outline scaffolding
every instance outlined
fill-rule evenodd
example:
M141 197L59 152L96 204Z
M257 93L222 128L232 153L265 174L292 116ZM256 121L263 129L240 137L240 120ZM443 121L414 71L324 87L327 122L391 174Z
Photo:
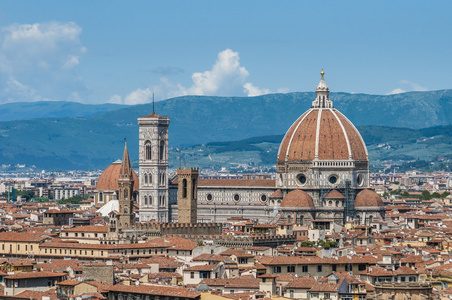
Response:
M356 215L355 208L355 200L356 190L351 185L351 183L348 179L347 181L339 183L333 186L329 185L324 185L320 186L319 201L319 206L323 208L323 202L324 198L327 194L333 190L337 190L345 197L343 222L346 223L347 219L354 219Z

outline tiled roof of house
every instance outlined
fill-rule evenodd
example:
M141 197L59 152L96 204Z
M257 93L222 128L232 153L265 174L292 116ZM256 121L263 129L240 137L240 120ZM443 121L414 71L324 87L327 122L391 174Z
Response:
M35 232L0 232L0 241L4 241L27 242L41 242L45 240L49 236L39 234Z
M192 266L184 269L184 271L212 271L216 269L217 267L217 265L195 265L197 266Z
M8 276L5 277L5 279L25 279L38 278L57 277L65 276L67 275L66 273L54 272L44 271L40 271L42 272L23 272Z
M308 277L299 277L297 278L293 278L293 279L287 286L287 288L293 288L306 289L310 289L314 286L315 282L316 282L314 278Z
M20 299L35 300L40 300L45 298L43 297L49 297L46 299L51 300L58 300L56 289L50 289L50 290L42 292L37 291L27 290L15 295L14 298Z
M141 259L141 262L149 265L152 264L158 264L160 269L172 269L180 267L185 264L183 262L179 262L175 260L175 258L163 256L155 256L153 257Z
M310 292L337 292L340 285L339 283L331 283L327 280L329 279L321 279L316 282L315 282L313 286L311 287Z
M260 279L258 278L253 278L253 277L249 275L250 276L242 276L237 278L233 278L228 281L225 285L225 288L242 288L259 289L259 285Z
M88 233L86 232L93 233L107 233L108 231L108 226L88 225L84 226L79 226L66 229L63 229L62 232L73 232Z
M114 285L107 288L111 291L125 293L139 294L150 295L167 296L183 298L188 298L192 299L200 297L201 293L196 291L192 291L188 289L179 287L160 286L142 285L136 286L118 285Z

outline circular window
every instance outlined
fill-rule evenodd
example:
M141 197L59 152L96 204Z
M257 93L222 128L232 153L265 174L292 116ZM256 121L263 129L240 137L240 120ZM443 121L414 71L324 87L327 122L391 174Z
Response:
M357 183L360 187L361 186L364 184L364 178L362 174L359 174L357 177Z
M298 176L297 174L297 179L299 183L299 184L304 185L306 183L307 179L305 175L303 174L299 174Z
M214 199L213 198L212 194L208 193L210 194L207 194L206 199L209 203L210 202Z
M267 196L263 194L263 196L262 194L260 198L261 202L266 202L267 200Z
M233 199L236 203L237 202L240 200L240 196L237 194L236 193L233 197Z
M335 175L333 175L329 177L329 182L332 184L336 184L338 180L338 177Z

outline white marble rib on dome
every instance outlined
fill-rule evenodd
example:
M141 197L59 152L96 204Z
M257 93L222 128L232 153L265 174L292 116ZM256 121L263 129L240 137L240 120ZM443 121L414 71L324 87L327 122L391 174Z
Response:
M117 200L110 200L110 201L97 210L96 212L101 214L103 217L108 216L109 213L115 210L118 211L119 211L119 201Z

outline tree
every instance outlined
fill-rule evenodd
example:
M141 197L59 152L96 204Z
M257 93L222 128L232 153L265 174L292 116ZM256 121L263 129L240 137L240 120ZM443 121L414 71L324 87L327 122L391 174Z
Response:
M44 197L35 197L30 201L39 203L42 202L49 202L49 199Z
M424 190L422 193L421 199L424 200L430 200L432 197L429 191L428 190Z
M88 199L89 195L90 194L87 194L83 197L79 195L76 195L72 197L65 199L63 199L56 201L60 204L79 204L84 200Z
M431 197L434 198L441 198L441 195L437 192L433 192L435 193L432 193Z
M300 244L301 247L313 247L315 244L315 242L311 241L302 241Z
M22 199L26 199L22 201L30 201L35 195L33 191L21 190L16 190L15 188L15 195L16 199L11 199L14 201L18 200L17 199L17 196L21 196ZM4 193L5 197L8 197L8 194L9 192ZM9 195L12 196L12 194Z
M399 189L395 189L397 190L393 190L389 193L392 195L400 195L402 191Z

